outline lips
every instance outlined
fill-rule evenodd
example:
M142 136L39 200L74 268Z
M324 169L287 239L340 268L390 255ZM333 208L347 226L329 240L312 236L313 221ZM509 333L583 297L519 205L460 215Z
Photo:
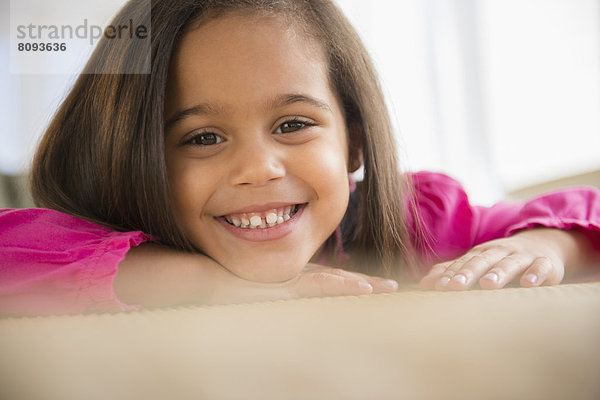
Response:
M264 211L256 212L233 213L222 216L230 225L244 229L263 229L272 227L283 224L293 217L298 210L299 204L298 204L269 209Z
M224 229L235 237L246 241L257 242L264 242L282 239L296 229L308 204L307 202L302 204L291 204L280 207L264 209L262 211L227 214L220 217L214 217ZM256 210L261 208L253 207ZM239 223L239 227L235 225Z

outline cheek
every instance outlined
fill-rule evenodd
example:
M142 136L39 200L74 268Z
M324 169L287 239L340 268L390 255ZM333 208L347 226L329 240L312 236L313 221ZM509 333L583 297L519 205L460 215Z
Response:
M341 220L346 210L349 194L349 188L347 166L347 153L345 150L345 141L337 140L336 141L326 142L321 146L315 148L307 158L310 162L304 162L305 176L312 177L311 185L315 190L319 200L324 200L321 204L328 220L332 218Z
M180 218L180 212L183 206L182 201L187 197L185 193L186 186L185 183L185 175L186 171L180 160L177 160L172 157L167 156L167 170L170 193L171 197L177 217Z
M345 194L343 188L348 187L348 176L344 159L342 155L329 153L322 156L319 163L315 163L315 167L313 173L320 185L322 191L334 196L344 196Z
M205 177L208 175L202 172L206 169L201 166L194 164L193 160L189 160L184 158L178 159L167 159L167 167L171 198L173 202L174 209L179 222L183 226L192 219L199 216L208 197L208 188L211 186L203 179L199 179L199 177Z

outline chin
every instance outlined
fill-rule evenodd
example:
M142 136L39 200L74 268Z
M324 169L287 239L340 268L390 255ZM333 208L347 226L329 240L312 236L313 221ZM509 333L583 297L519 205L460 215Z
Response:
M239 263L233 268L226 268L239 277L251 281L265 283L272 283L288 281L294 278L300 274L308 262L309 261L293 261L288 259L286 260L260 260L247 265L240 265Z

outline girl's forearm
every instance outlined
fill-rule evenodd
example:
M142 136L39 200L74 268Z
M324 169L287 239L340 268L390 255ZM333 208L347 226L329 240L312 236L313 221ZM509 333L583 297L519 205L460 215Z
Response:
M159 245L148 243L131 249L119 266L119 270L114 282L115 292L120 301L132 305L140 305L144 307L160 307L190 304L221 304L260 301L298 297L298 293L303 293L302 282L291 281L279 283L264 283L248 281L235 275L212 259L202 254L185 252ZM309 288L308 295L312 294ZM315 295L320 293L315 291Z
M167 306L195 303L210 303L212 295L216 282L229 278L231 274L211 259L203 255L179 251L160 245L148 243L131 249L118 267L118 273L114 281L114 288L118 299L127 304L141 305L146 307Z
M600 263L600 249L595 248L590 238L580 231L574 230L544 229L539 229L546 235L555 240L561 250L565 266L565 278L571 278L585 273L589 271Z
M149 243L131 249L119 266L119 270L114 282L114 289L119 300L127 304L148 307L161 307L188 304L220 304L334 295L359 295L373 293L394 292L397 288L397 282L385 279L346 271L331 267L310 264L295 278L285 282L271 283L251 282L238 277L210 258L201 254L188 253Z

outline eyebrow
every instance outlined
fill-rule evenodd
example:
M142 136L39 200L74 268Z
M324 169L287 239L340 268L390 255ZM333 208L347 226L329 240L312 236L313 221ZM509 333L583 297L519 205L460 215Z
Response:
M324 101L308 96L300 94L284 94L277 96L273 99L266 102L264 108L270 110L297 103L306 103L312 106L323 110L330 113L333 113L331 107ZM207 103L201 103L186 109L178 113L172 118L167 121L165 125L165 130L167 130L178 122L192 116L212 114L216 115L225 113L226 107L219 105L215 105Z
M332 109L327 103L321 100L308 96L300 94L286 94L275 97L272 101L267 103L266 109L274 109L288 105L296 103L306 103L314 107L319 108L332 114Z

